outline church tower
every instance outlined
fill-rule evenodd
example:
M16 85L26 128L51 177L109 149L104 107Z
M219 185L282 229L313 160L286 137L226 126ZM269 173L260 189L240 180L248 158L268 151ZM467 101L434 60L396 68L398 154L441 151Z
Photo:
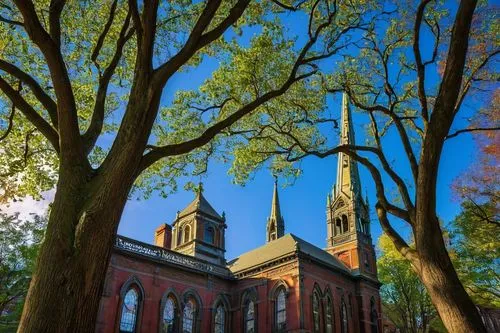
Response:
M203 194L202 184L200 183L195 199L183 210L179 212L173 224L172 237L172 244L171 248L175 251L214 263L220 265L225 265L225 230L227 226L225 222L225 214L219 215L206 199Z
M277 177L275 177L274 187L273 194L272 202L271 213L267 221L266 234L266 242L269 242L278 238L282 237L284 234L284 221L281 215L278 193L277 182Z
M371 237L368 201L363 199L361 193L361 185L357 162L346 154L339 152L338 159L336 183L327 198L327 251L331 254L336 256L352 269L353 273L376 278L376 268L375 253ZM340 145L355 145L354 133L347 95L345 93L342 99L341 130Z

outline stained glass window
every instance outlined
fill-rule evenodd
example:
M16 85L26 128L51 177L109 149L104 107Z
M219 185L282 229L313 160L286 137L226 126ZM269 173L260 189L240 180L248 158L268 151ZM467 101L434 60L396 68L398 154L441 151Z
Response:
M280 289L277 295L276 302L276 326L278 330L282 330L285 329L286 325L286 302L285 291L282 289Z
M320 302L318 294L315 292L313 292L313 316L314 332L320 332Z
M164 333L173 333L176 325L176 318L175 313L176 309L175 302L172 298L173 297L168 297L166 301L163 313L162 327L161 332Z
M327 297L326 306L326 333L333 333L333 311L332 302L330 297Z
M135 288L131 288L126 293L123 301L120 324L120 332L135 332L136 323L138 307L139 295Z
M216 309L215 317L215 321L214 332L217 333L224 333L225 331L225 312L224 308L222 304L220 304Z
M342 299L341 310L341 332L344 333L348 333L348 317L347 308L345 303Z
M248 333L254 333L255 331L255 315L254 302L250 300L247 304L245 311L245 332Z
M184 307L183 316L183 333L193 333L194 331L195 308L195 306L192 300L189 300Z

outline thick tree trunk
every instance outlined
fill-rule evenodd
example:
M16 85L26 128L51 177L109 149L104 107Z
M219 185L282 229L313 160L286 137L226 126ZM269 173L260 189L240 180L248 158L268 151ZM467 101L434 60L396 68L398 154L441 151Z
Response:
M426 223L423 228L416 228L415 237L416 244L419 254L420 262L420 266L417 272L426 288L432 301L438 312L445 326L449 332L458 333L486 332L479 313L477 309L463 287L452 264L445 246L437 217L434 216L430 218L433 223Z
M128 194L128 190L115 188L113 198L94 195L88 201L84 198L91 193L73 189L71 197L63 194L68 194L67 185L60 184L51 212L46 237L41 249L36 270L31 283L18 332L31 332L35 333L52 332L93 332L109 258L116 229ZM79 207L83 202L86 207Z

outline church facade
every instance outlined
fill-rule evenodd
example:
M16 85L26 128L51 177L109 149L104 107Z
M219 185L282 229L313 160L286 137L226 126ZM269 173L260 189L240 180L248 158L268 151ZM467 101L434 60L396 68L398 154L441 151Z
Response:
M270 214L266 227L266 244L229 261L225 257L225 231L227 224L224 214L219 215L206 199L200 187L194 200L183 210L178 213L172 225L164 224L156 229L152 245L121 236L117 236L107 273L96 329L99 333L138 332L180 333L254 333L293 332L328 333L381 332L381 309L374 248L370 234L368 202L361 197L360 180L356 162L343 153L338 158L337 182L327 200L326 214L327 240L324 250L292 234L285 234L285 222L281 213L277 185L275 181ZM341 144L354 144L354 135L348 103L344 96L342 109Z

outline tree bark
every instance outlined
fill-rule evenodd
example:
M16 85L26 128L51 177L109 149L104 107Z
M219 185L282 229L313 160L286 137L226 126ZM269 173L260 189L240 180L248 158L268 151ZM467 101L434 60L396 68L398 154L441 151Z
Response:
M434 216L429 218L435 222L429 223L423 228L417 228L415 235L416 246L419 250L420 264L420 268L417 272L426 287L430 297L440 316L443 323L449 332L459 333L482 332L486 331L479 313L476 307L466 292L458 277L446 250L437 218ZM438 226L434 229L432 226Z

